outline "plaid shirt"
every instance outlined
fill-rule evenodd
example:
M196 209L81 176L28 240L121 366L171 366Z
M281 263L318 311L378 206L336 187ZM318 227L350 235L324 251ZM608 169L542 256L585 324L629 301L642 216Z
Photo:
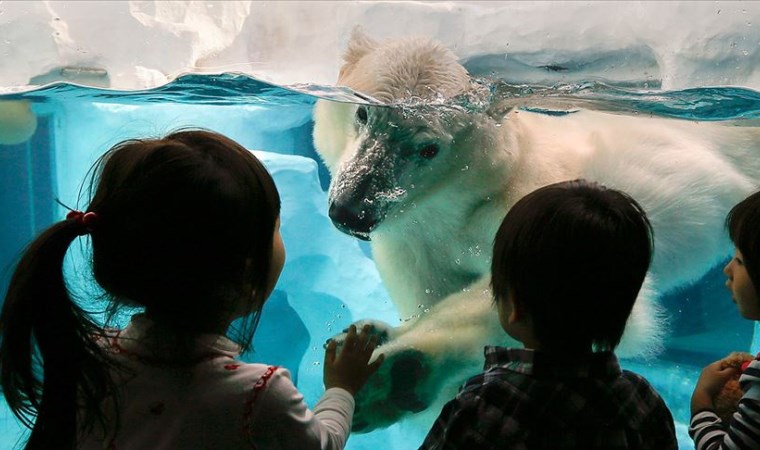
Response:
M495 449L526 450L550 449L555 450L678 450L672 415L660 397L643 377L628 371L622 371L613 352L595 353L584 359L563 358L532 350L485 347L485 372L467 381L455 398L446 404L420 449L465 450Z

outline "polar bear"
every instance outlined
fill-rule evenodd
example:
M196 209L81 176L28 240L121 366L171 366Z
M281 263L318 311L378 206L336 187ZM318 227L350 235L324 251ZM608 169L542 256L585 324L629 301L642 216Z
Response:
M726 257L731 249L722 225L729 208L757 188L760 174L760 130L728 123L702 123L574 108L561 115L543 114L511 106L508 101L489 101L482 84L473 80L451 51L427 38L406 38L377 42L355 29L348 45L337 82L392 106L374 106L318 101L314 111L314 146L333 175L328 195L330 217L340 230L370 242L377 268L403 322L397 327L371 321L384 342L385 363L358 397L354 430L364 432L394 423L404 416L426 410L435 414L466 378L481 370L483 344L514 345L501 329L491 299L489 274L492 242L501 219L518 199L539 187L562 180L586 178L629 193L644 207L654 228L655 252L650 272L635 307L619 351L622 357L656 353L664 323L656 300L660 294L696 280Z

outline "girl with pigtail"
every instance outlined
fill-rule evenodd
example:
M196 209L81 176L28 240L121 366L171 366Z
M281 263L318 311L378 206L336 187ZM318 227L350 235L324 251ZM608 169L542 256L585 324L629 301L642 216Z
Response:
M27 248L15 270L0 315L0 384L13 413L31 430L26 449L196 449L256 448L261 449L341 449L347 440L353 414L355 394L382 362L382 356L368 363L377 343L367 330L350 329L340 353L334 341L327 346L324 371L326 393L311 412L284 368L239 362L238 355L249 348L264 303L272 291L284 264L285 253L279 230L280 197L269 173L250 151L222 135L202 130L183 130L159 139L135 139L117 144L94 164L94 194L85 212L73 211L39 235ZM68 292L62 264L69 246L82 234L91 236L93 278L109 297L111 312L124 305L141 309L124 329L106 328L81 308Z

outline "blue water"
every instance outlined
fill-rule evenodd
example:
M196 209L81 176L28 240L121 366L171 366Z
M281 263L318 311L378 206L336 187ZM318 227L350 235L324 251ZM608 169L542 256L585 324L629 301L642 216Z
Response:
M30 100L38 117L38 128L31 140L23 144L0 147L0 208L5 217L0 223L0 289L6 290L10 266L21 249L37 232L65 215L54 199L73 207L84 204L79 199L80 183L94 159L114 143L129 137L159 135L184 126L205 127L225 134L257 152L273 174L283 199L282 230L289 257L278 287L267 304L255 341L256 353L245 358L290 367L308 403L313 404L321 395L322 343L356 319L372 318L398 324L398 316L381 282L367 246L335 229L326 214L329 174L313 149L311 111L317 97L373 104L373 100L344 89L305 85L282 88L238 74L213 75L188 75L157 89L123 92L59 84L28 92L0 95L0 100ZM723 286L724 279L718 267L700 281L662 299L672 319L664 353L653 361L624 361L625 366L646 376L664 397L676 419L682 449L692 447L686 431L690 392L702 366L735 350L759 350L752 347L753 325L739 317ZM702 88L671 92L632 89L596 82L560 86L516 86L503 83L488 84L491 95L513 100L515 105L552 114L571 114L574 107L583 106L633 114L655 115L702 121L759 119L760 115L760 92L739 88ZM427 430L404 424L350 438L348 449L376 448L378 442L385 442L384 448L413 449ZM66 269L83 299L94 298L98 291L88 280L85 263L86 243L74 246ZM12 448L22 431L4 405L0 403L0 449Z

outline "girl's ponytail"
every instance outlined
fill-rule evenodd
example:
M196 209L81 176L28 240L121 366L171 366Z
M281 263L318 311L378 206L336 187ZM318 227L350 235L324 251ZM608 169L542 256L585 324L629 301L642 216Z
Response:
M53 225L34 240L25 251L13 275L0 316L0 381L5 398L14 413L32 431L26 449L74 449L77 435L77 421L82 420L78 427L92 424L92 418L103 417L101 402L109 392L112 382L108 372L109 365L94 338L101 330L72 299L65 284L63 273L64 257L72 241L88 231L79 215Z
M249 313L264 300L250 301L251 291L263 296L270 288L272 249L281 202L273 180L262 163L241 145L217 133L199 130L182 130L159 139L121 141L100 157L91 170L89 213L72 212L69 217L46 230L29 246L14 273L0 316L0 383L13 413L32 430L27 449L73 449L78 438L95 431L111 437L119 428L119 396L113 379L124 369L95 338L104 332L70 297L63 276L63 260L70 245L78 235L92 232L92 275L112 301L108 312L114 313L119 305L139 306L190 338L206 330L206 326L245 314L237 341L244 347L250 344L258 315Z

